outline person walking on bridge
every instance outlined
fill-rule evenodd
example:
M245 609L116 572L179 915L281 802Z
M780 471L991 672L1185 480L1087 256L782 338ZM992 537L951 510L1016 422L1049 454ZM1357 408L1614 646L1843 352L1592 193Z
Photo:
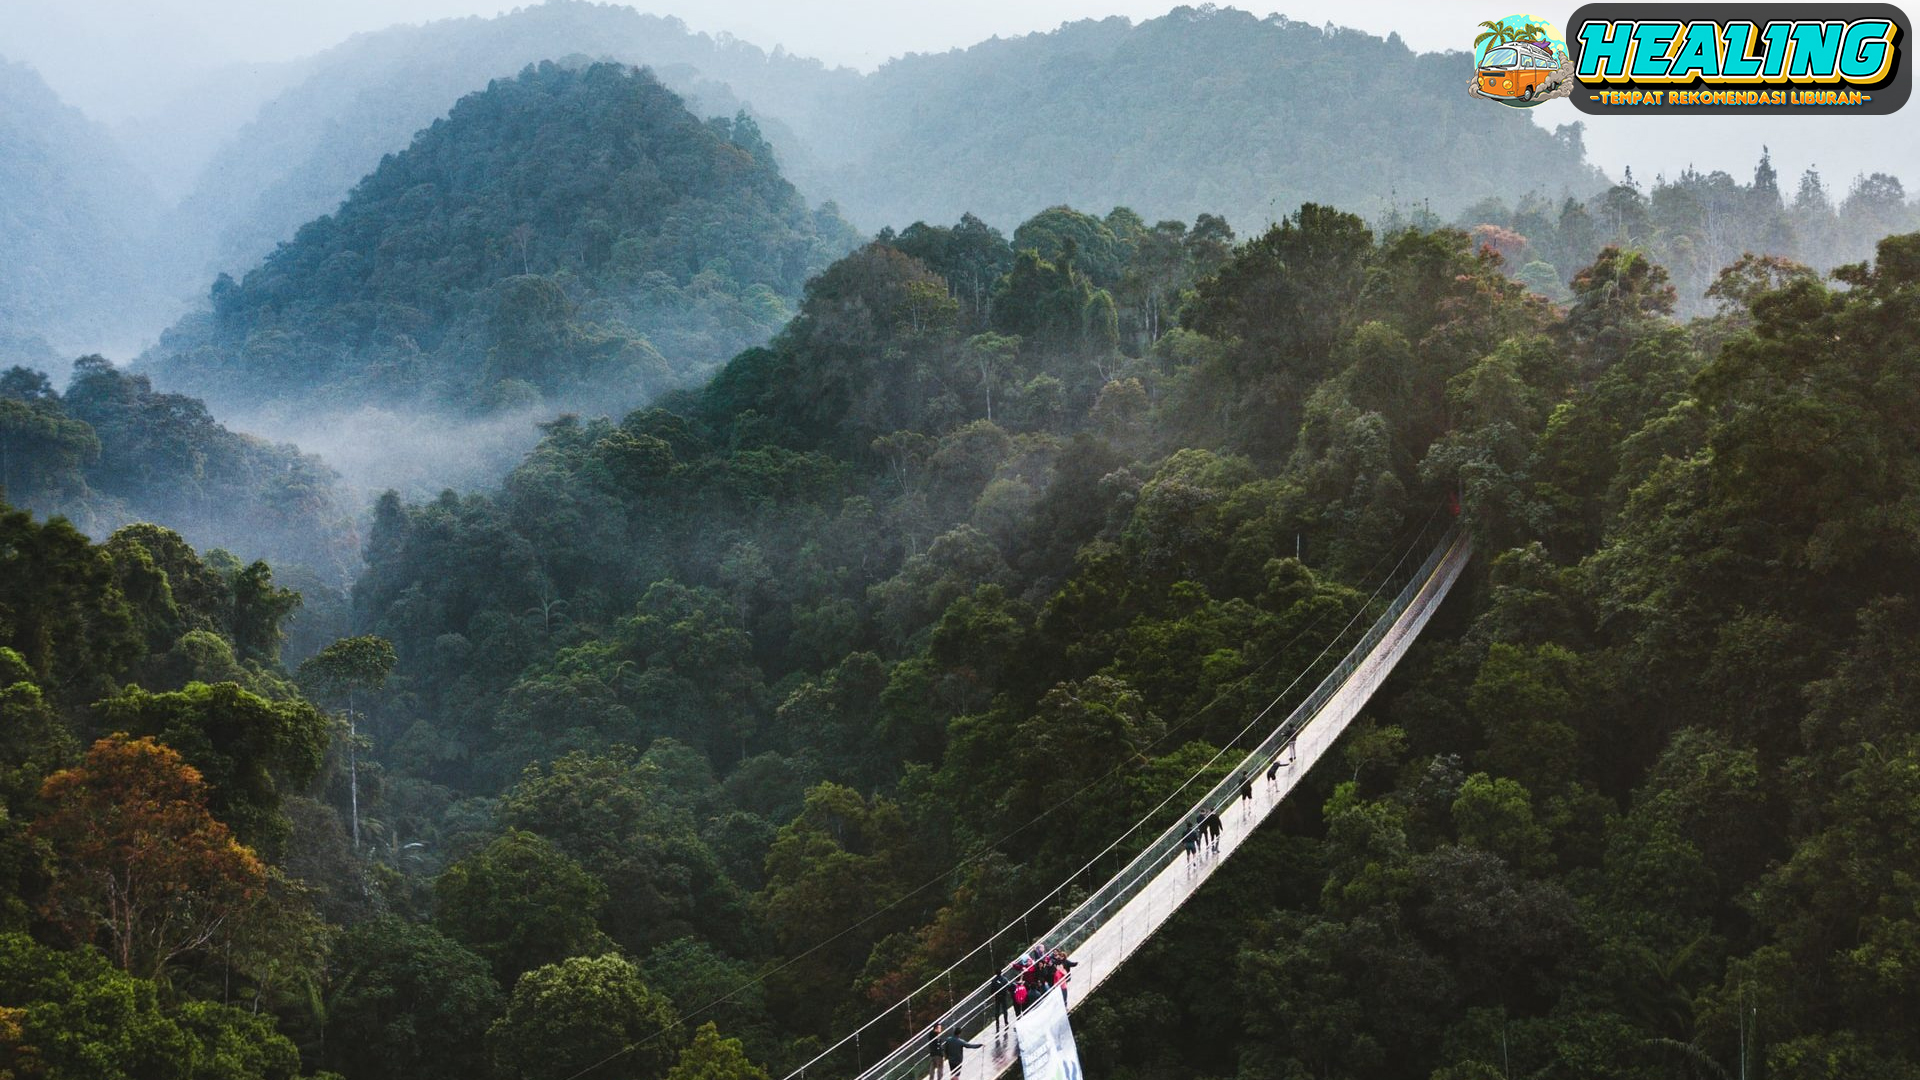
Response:
M942 1065L946 1066L953 1078L958 1078L966 1049L977 1049L982 1045L965 1041L957 1036L945 1034L942 1024L936 1022L931 1040L928 1045L928 1056L930 1060L929 1080L942 1080Z
M1188 873L1192 873L1195 855L1202 841L1204 833L1204 818L1197 814L1183 838L1183 845L1185 856L1185 863Z
M995 972L991 982L995 1032L1001 1031L1004 1026L1011 1027L1010 1017L1014 1009L1014 982L1005 971Z
M1243 822L1250 821L1253 805L1253 788L1252 773L1250 769L1241 779L1241 784L1239 796L1242 812Z
M1223 829L1223 824L1219 813L1215 810L1208 813L1204 825L1207 836L1208 848L1212 856L1219 856L1220 840Z

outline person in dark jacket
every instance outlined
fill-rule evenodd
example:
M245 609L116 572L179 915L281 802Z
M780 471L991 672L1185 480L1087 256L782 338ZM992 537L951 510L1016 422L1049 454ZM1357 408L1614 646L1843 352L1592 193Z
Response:
M1003 1026L1010 1026L1010 1018L1014 1011L1013 981L1006 971L995 973L991 982L995 1031L1001 1030Z
M1220 816L1217 811L1211 811L1206 818L1205 825L1210 853L1216 857L1219 853L1220 838L1223 830L1223 824Z
M941 1080L941 1071L943 1063L950 1071L952 1077L958 1078L965 1049L977 1049L982 1045L964 1041L960 1037L945 1034L943 1026L937 1022L928 1047L930 1063L929 1080Z
M944 1033L942 1025L936 1021L929 1043L926 1048L926 1053L929 1063L929 1080L940 1080L944 1061Z
M1253 786L1252 775L1250 771L1243 775L1240 790L1240 803L1243 813L1243 821L1250 819L1253 805Z

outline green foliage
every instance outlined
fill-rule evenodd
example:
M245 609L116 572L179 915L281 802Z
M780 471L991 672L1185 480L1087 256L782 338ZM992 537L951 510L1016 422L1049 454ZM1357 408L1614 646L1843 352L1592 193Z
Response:
M162 1007L159 986L115 969L95 950L56 951L36 944L24 934L0 934L0 1068L14 1075L61 1080L131 1080L136 1077L174 1080L293 1080L300 1075L299 1056L292 1042L276 1032L271 1019L217 1003L190 1001L171 1011Z
M340 936L330 959L336 973L326 1008L328 1030L323 1061L346 1076L379 1080L470 1077L481 1074L487 1065L482 1041L489 1023L501 1010L502 996L485 961L430 927L387 916L359 924Z
M596 1064L596 1072L623 1080L657 1080L666 1075L687 1035L669 1000L646 985L632 962L612 953L595 957L579 956L526 972L516 983L505 1013L487 1032L486 1043L496 1075L531 1080L561 1080Z
M116 969L95 950L58 951L41 946L24 934L0 934L0 1004L17 1030L0 1043L0 1052L9 1069L56 1078L162 1076L187 1077L193 1042L161 1011L157 986Z
M771 1055L784 1053L778 1028L768 1011L766 990L749 963L729 959L698 939L684 938L660 946L647 955L640 966L646 981L671 997L675 1008L682 1016L691 1016L696 1010L726 1031L743 1038L752 1058L765 1061Z
M293 837L285 802L321 776L329 724L295 694L278 665L279 626L298 596L276 587L264 562L243 566L222 551L201 558L177 533L149 524L128 526L96 546L60 518L39 525L29 515L0 507L7 575L0 589L0 669L0 925L107 941L120 968L166 978L166 986L97 969L108 962L86 945L63 953L9 938L1 962L28 970L0 973L14 997L0 996L0 1067L24 1076L166 1076L280 1080L300 1073L300 1055L273 1015L281 1011L289 1035L302 1033L328 936L305 891L234 840L234 834L277 855ZM82 742L115 730L122 735L99 740L82 762Z
M809 955L770 980L784 1012L803 1018L804 1030L820 1030L835 1011L837 990L849 984L863 966L869 946L857 939L823 943L819 928L877 921L881 931L902 928L900 913L885 912L902 893L911 867L907 826L896 804L882 799L867 800L848 788L824 782L809 791L801 814L779 832L766 857L767 883L757 899L767 925L780 947L791 955L810 950Z
M0 862L16 925L44 880L25 838L39 776L69 761L79 705L163 714L154 729L247 799L220 811L253 830L270 803L298 807L300 876L369 884L326 901L349 922L434 901L437 934L398 920L352 926L336 948L320 1009L289 1007L318 934L282 911L180 969L191 988L233 971L315 1046L333 1047L353 1016L376 1016L361 1071L473 1068L478 1024L497 1071L561 1077L607 1055L635 1076L746 1076L781 1068L964 956L1182 785L1218 779L1248 717L1315 680L1369 619L1369 592L1454 500L1485 555L1323 769L1081 1014L1115 1075L1290 1077L1720 1076L1743 1060L1783 1075L1902 1075L1920 1055L1900 1004L1913 996L1914 693L1914 351L1920 240L1895 236L1832 284L1789 265L1745 262L1720 280L1718 315L1681 326L1668 273L1641 248L1601 246L1597 216L1631 232L1660 220L1627 189L1597 203L1562 311L1505 276L1514 236L1383 226L1310 205L1234 252L1217 217L1186 224L1054 209L1007 241L976 220L886 234L813 280L792 324L766 347L741 351L705 389L617 419L559 418L498 491L375 504L351 638L303 669L314 693L381 692L364 714L367 855L346 853L328 807L286 802L273 747L218 734L209 693L257 711L294 700L274 661L285 596L259 574L144 527L96 549L55 524L15 521L0 553L36 576L0 586L0 759L8 773ZM579 350L593 304L562 275L529 274L533 236L470 312L509 383ZM394 1039L456 1008L473 1017L430 1062ZM673 1018L716 1002L711 1031L686 1033ZM501 1019L490 976L519 981ZM1554 227L1581 235L1577 204Z
M71 703L112 687L139 655L140 645L128 603L115 582L114 564L108 552L92 545L63 518L37 524L29 513L0 504L0 640L24 662L36 683Z
M607 896L605 885L545 838L512 828L482 850L449 866L434 883L436 927L487 960L503 985L535 968L571 957L594 953L606 945L595 919Z
M0 683L9 683L0 689L0 804L16 812L26 812L35 801L42 778L73 763L79 757L80 743L36 685L26 679L25 661L11 649L0 649L0 669Z
M195 1080L294 1080L301 1074L299 1054L291 1041L277 1032L272 1017L213 1002L193 1001L182 1003L175 1018L183 1033L196 1043L189 1075Z
M207 779L212 812L233 828L242 842L275 850L283 843L290 827L279 807L287 790L299 790L319 773L331 732L325 716L303 701L270 702L231 683L212 685L191 682L183 690L156 694L134 687L95 705L96 723L104 730L154 736L174 748Z
M1017 251L1034 251L1042 260L1059 265L1071 265L1081 270L1098 286L1109 286L1118 280L1130 256L1132 236L1119 236L1099 219L1064 206L1057 206L1041 212L1023 222L1013 235L1012 246Z
M1547 831L1536 822L1528 791L1516 781L1503 777L1494 779L1477 772L1463 783L1451 809L1454 822L1461 843L1498 855L1510 865L1525 869L1540 869L1547 855L1550 841Z
M721 1037L714 1023L709 1022L700 1026L674 1066L666 1073L666 1080L767 1080L768 1073L747 1058L740 1040Z
M59 503L86 490L84 469L100 457L100 442L89 425L64 417L54 400L16 398L10 390L0 397L0 490L24 505ZM24 368L14 367L5 376L15 378L28 374Z
M300 664L300 678L321 696L343 699L350 703L354 693L378 691L385 683L396 661L394 649L389 641L371 634L337 640Z
M1535 292L1561 303L1572 298L1577 306L1593 307L1592 291L1576 285L1576 276L1608 244L1622 249L1621 266L1637 257L1644 267L1658 267L1661 284L1672 281L1665 302L1687 315L1739 319L1754 288L1770 288L1869 257L1880 238L1915 228L1914 210L1898 178L1882 173L1857 176L1837 207L1817 169L1810 166L1800 179L1796 198L1785 198L1769 154L1764 150L1747 183L1722 170L1703 172L1690 167L1643 190L1631 175L1585 199L1559 196L1559 205L1538 193L1528 193L1510 204L1498 198L1481 199L1456 219L1479 236L1500 235L1499 249L1510 271ZM1595 266L1610 272L1612 260L1603 258Z
M695 932L718 943L738 944L746 900L695 830L695 819L659 767L621 747L602 757L577 751L555 760L549 770L533 765L501 799L498 815L503 824L547 838L606 885L608 898L599 921L613 939L635 953ZM695 767L705 770L705 758L682 746ZM654 758L670 740L661 740L646 757Z

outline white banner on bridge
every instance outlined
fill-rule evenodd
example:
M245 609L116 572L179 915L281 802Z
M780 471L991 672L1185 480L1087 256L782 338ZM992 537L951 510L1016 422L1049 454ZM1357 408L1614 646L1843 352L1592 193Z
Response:
M1015 1029L1024 1080L1084 1080L1061 988L1054 987L1016 1019Z

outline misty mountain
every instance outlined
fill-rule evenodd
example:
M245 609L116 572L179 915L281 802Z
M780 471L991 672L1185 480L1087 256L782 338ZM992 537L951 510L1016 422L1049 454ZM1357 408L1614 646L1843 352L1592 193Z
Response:
M109 133L60 100L32 68L0 58L0 211L0 363L44 363L77 345L126 340L150 314L153 298L141 270L158 206L149 185L118 151Z
M317 58L309 57L291 61L238 63L221 66L157 101L138 115L115 121L110 128L131 163L145 174L169 210L205 183L203 173L209 161L261 112L262 107L308 75Z
M219 271L243 273L305 222L334 210L357 182L465 95L540 61L578 56L648 66L702 115L732 115L742 107L733 94L756 101L778 101L808 116L826 112L820 102L834 87L858 81L854 73L734 41L691 32L677 19L643 15L629 7L560 0L490 18L468 17L361 34L302 63L305 77L270 100L210 158L169 228L189 248L197 278ZM788 160L801 157L800 140L770 124L768 134Z
M1149 218L1217 213L1246 229L1276 219L1305 201L1332 202L1368 215L1426 203L1445 216L1484 196L1514 197L1529 191L1588 195L1606 181L1585 159L1577 124L1549 134L1517 110L1493 108L1465 92L1467 61L1454 53L1414 53L1399 40L1224 9L1183 8L1134 26L1122 17L1068 24L1053 32L985 42L968 49L894 60L864 80L839 142L814 146L815 154L834 162L821 183L861 225L950 219L968 210L1005 227L1053 203L1131 206ZM785 119L771 102L753 103Z
M207 259L237 273L303 221L330 210L354 181L456 97L532 62L577 54L647 65L706 116L745 107L764 127L789 177L812 199L834 199L861 228L954 218L969 210L1006 229L1051 204L1130 205L1151 217L1220 213L1251 226L1306 200L1335 200L1370 213L1424 202L1445 217L1481 198L1598 191L1606 179L1585 160L1577 125L1549 134L1518 111L1495 109L1465 94L1458 54L1416 54L1399 40L1226 10L1184 8L1135 26L1117 17L935 54L908 55L866 75L689 31L681 22L573 0L559 0L492 19L466 18L359 35L316 59L309 77L274 100L214 158L182 212L182 229L212 242Z
M649 73L608 63L577 67L545 63L471 95L362 181L336 213L311 222L240 282L224 275L212 286L212 310L181 321L149 356L161 382L228 408L277 407L285 411L398 403L492 413L542 403L590 409L629 405L707 370L782 326L808 277L853 245L853 234L829 207L814 213L779 173L771 150L749 118L701 120Z

